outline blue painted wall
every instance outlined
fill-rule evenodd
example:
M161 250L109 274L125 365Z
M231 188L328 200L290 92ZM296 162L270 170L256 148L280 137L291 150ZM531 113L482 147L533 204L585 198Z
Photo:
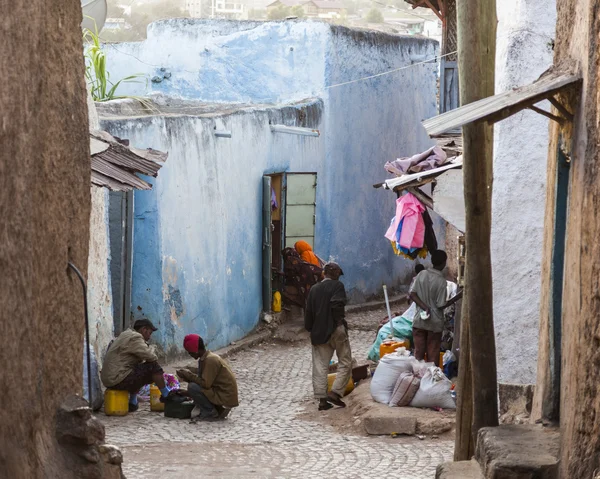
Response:
M151 27L148 44L117 45L109 63L120 76L137 70L131 54L147 59L161 37L163 48L157 55L162 57L172 78L158 85L175 100L159 99L158 105L171 102L170 113L141 118L134 113L123 119L118 106L103 114L103 127L118 137L129 138L133 145L169 151L169 158L154 182L153 191L135 193L134 261L132 307L134 317L148 317L159 325L158 340L170 353L179 350L184 335L194 331L206 337L210 347L217 348L246 335L257 323L261 308L261 175L274 172L318 172L315 250L321 257L338 259L345 271L344 281L355 303L381 291L382 282L394 287L407 282L414 264L394 256L383 235L394 212L394 194L371 187L385 178L384 162L425 148L430 144L419 121L435 114L435 64L412 67L387 76L330 89L326 86L413 64L416 57L435 56L438 44L429 40L361 32L317 22L210 22L203 21L160 22ZM201 114L194 100L224 101L226 92L235 92L235 98L256 103L286 98L291 103L319 91L319 98L284 106L237 107L224 104ZM205 58L203 45L210 40L213 63L203 62L204 68L220 74L218 85L205 70L192 89L185 75L191 75L198 58ZM320 138L271 133L269 123L319 128ZM232 139L214 137L214 127L232 131ZM286 78L300 77L288 84L276 76L283 69ZM258 78L263 86L258 94L255 81L243 82L243 78ZM207 28L221 29L207 40ZM179 44L175 51L164 46Z

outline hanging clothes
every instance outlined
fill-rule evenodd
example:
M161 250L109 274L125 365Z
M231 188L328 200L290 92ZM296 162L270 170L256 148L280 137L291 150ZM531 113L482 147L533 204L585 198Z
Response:
M415 248L419 249L424 246L425 225L422 214L426 209L414 195L409 193L398 198L396 202L396 214L385 236L388 240L397 242L400 247L405 248L409 250Z
M422 214L425 226L424 242L426 246L428 251L432 252L438 249L438 245L437 241L433 227L433 223L430 215L426 207L425 210Z
M390 173L399 176L425 171L437 168L443 165L447 160L447 155L443 149L438 146L434 146L423 152L410 157L400 158L391 162L386 162L385 169Z
M272 187L271 190L271 210L274 211L279 208L278 207L278 206L276 194L275 190Z

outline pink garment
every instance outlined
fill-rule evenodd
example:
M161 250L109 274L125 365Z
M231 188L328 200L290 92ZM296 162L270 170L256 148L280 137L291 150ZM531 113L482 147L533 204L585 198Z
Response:
M422 248L424 243L425 226L422 214L426 209L417 198L409 192L403 196L397 199L396 215L385 236L390 241L396 242L396 235L400 222L403 220L399 244L401 247L409 249L414 248Z

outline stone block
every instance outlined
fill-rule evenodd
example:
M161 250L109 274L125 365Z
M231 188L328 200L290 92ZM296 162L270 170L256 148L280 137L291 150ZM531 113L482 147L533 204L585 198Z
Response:
M484 479L480 466L476 461L472 460L470 461L448 462L441 464L437 467L435 479Z
M371 435L389 435L394 433L408 435L416 435L417 419L414 417L407 416L387 415L387 416L380 414L376 411L370 411L363 418L364 427L366 432Z
M479 431L477 443L476 456L477 461L481 464L485 479L558 479L559 447L560 434L557 429L533 425L505 425L492 428L483 428Z

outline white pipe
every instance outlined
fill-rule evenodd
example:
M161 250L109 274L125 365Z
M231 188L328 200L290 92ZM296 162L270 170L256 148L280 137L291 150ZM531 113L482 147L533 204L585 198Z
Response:
M385 300L388 316L389 321L391 326L392 318L391 311L389 301L386 285L383 285L383 289ZM392 335L393 333L393 328L392 330Z
M320 135L319 130L299 127L294 127L283 125L271 125L271 131L274 133L282 133L299 135L304 136L308 136L319 137Z

